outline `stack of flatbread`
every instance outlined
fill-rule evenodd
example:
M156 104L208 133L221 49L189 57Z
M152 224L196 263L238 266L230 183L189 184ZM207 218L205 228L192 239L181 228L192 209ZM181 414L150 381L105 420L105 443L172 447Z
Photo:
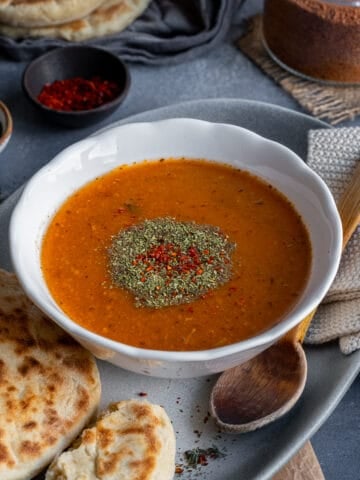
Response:
M82 41L120 32L135 20L143 12L151 0L25 0L0 0L0 34L15 38L37 37L60 38L70 41Z

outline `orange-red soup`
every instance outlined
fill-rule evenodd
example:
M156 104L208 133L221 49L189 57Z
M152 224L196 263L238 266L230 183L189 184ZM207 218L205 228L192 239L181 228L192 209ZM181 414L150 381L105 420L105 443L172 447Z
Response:
M291 203L273 187L253 175L229 166L203 160L168 159L120 167L86 185L66 200L52 220L43 240L42 251L42 268L48 286L54 298L63 311L77 323L94 332L130 345L151 349L181 351L206 349L226 345L252 336L276 324L293 306L303 291L311 267L311 247L307 230ZM134 299L130 293L112 284L108 266L108 251L113 235L133 224L157 217L173 217L180 221L190 221L218 226L236 246L233 256L233 269L230 281L192 303L156 309L135 306Z

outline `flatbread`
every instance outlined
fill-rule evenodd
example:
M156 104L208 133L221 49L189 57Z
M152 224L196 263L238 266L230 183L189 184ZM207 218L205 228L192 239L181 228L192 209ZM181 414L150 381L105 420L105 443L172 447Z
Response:
M170 421L164 409L158 405L154 405L146 401L134 400L126 400L111 405L100 417L94 427L84 430L79 440L75 443L74 448L64 453L52 463L46 474L45 480L171 480L175 472L175 435Z
M50 320L35 306L28 300L13 274L0 269L0 480L27 480L33 477L50 463L56 455L69 445L95 415L100 399L100 382L98 370L93 356Z
M86 17L79 20L52 27L34 28L29 28L13 27L8 25L0 24L0 33L13 38L39 37L58 38L74 42L87 40L119 32L123 30L138 17L139 17L149 4L151 0L106 0L102 5Z
M16 27L40 27L60 24L82 18L89 14L103 3L105 0L0 0L0 23L7 24Z

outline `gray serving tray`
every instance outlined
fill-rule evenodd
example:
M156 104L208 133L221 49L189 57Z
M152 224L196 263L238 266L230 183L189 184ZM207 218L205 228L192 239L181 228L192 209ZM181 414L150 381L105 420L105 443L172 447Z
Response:
M184 464L184 452L195 447L206 448L215 446L224 453L223 457L208 461L208 465L199 467L195 470L185 468L179 479L230 480L240 479L253 480L270 479L319 428L331 413L350 386L360 369L360 351L350 356L343 356L335 343L313 348L306 348L309 372L305 390L300 400L290 413L278 421L258 431L237 436L219 433L208 413L209 394L217 376L180 380L150 378L128 372L104 362L98 361L103 388L101 408L110 402L130 398L140 398L139 393L146 393L149 401L163 405L171 418L177 436L177 464ZM216 122L222 122L240 125L268 138L281 142L305 159L307 148L307 133L309 129L328 128L327 124L308 116L264 103L230 99L193 101L166 107L133 116L115 124L142 121L150 121L176 117L190 117ZM0 266L11 270L8 242L8 226L11 212L19 197L21 191L17 191L0 206Z

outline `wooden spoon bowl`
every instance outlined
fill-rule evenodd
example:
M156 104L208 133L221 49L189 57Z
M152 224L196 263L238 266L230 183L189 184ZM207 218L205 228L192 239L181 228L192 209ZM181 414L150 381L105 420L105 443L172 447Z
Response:
M250 361L229 370L219 378L212 392L210 405L211 413L216 419L218 424L223 431L234 432L244 432L257 429L271 422L291 409L298 399L305 385L307 372L307 364L305 354L300 344L295 344L295 348L288 342L275 344Z

